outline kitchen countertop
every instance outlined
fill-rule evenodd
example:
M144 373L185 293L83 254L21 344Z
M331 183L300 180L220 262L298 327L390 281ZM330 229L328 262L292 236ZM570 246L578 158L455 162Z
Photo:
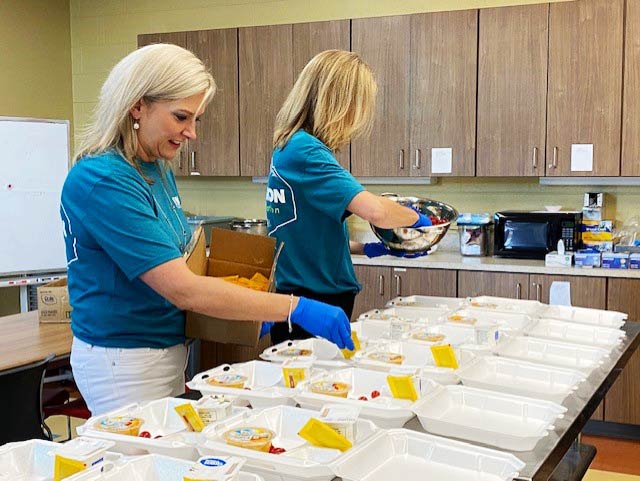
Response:
M543 260L510 259L494 257L476 257L462 256L458 251L440 250L432 254L424 257L410 259L400 258L388 255L370 259L363 255L352 255L353 265L384 266L398 268L419 268L459 270L505 272L516 273L545 274L617 278L635 278L640 279L640 270L592 268L558 267L546 267Z

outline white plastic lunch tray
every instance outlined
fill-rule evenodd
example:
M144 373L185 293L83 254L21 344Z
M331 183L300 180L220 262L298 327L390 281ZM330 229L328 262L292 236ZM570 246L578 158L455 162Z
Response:
M465 304L466 299L462 298L443 297L433 296L412 295L410 296L397 297L387 302L386 307L400 307L423 308L435 308L453 310L460 308Z
M42 440L31 440L20 442L10 443L0 446L0 481L52 481L54 478L55 452L62 448L63 444ZM107 452L105 456L105 462L114 461L122 457L118 454ZM74 481L78 480L78 474L64 479L68 481ZM89 470L99 472L102 462Z
M390 373L354 368L348 368L342 370L334 371L316 377L299 385L295 399L302 408L320 410L323 405L331 403L350 405L360 409L360 416L373 422L381 428L401 427L415 415L410 408L413 401L393 398L387 383L387 377ZM347 383L350 387L347 398L315 393L310 390L311 384L318 381L339 382ZM419 378L414 381L417 392L420 392ZM370 395L374 391L378 391L381 396L374 398ZM367 400L359 400L360 396L365 396Z
M605 348L612 349L622 343L626 333L620 329L599 326L545 318L546 319L539 319L534 327L527 334L536 337L596 346Z
M158 455L146 455L128 459L118 463L105 463L103 472L96 471L82 473L73 478L73 481L151 481L182 481L194 462ZM262 477L246 472L240 471L238 475L238 481L262 481Z
M426 345L449 344L456 346L463 344L474 344L476 340L475 328L474 326L458 324L451 322L432 326L416 327L406 334L405 341ZM414 334L423 334L421 333L436 334L440 334L446 336L441 341L431 342L414 338Z
M555 429L553 423L564 415L566 408L552 402L463 386L439 386L414 404L412 408L424 429L430 433L458 438L514 451L528 451L533 449L539 440Z
M219 426L214 429L206 428L203 432L208 440L199 449L200 455L232 455L246 458L243 470L263 476L266 481L279 481L302 480L331 481L335 476L331 463L340 459L344 455L339 450L312 446L297 434L310 418L318 418L319 412L287 406L279 406L246 415L245 419ZM286 452L279 454L271 454L226 444L223 436L227 430L244 426L262 427L270 429L276 433L272 441L273 446L284 448ZM353 449L373 435L378 430L371 421L359 418L356 422L356 439Z
M477 319L477 325L498 325L501 331L516 333L523 333L528 331L536 322L533 318L527 315L514 312L492 311L467 307L451 313L445 320L448 322L456 322L451 320L451 316L457 315Z
M577 391L586 378L584 374L576 370L560 368L552 366L496 356L485 356L476 358L458 371L458 375L464 385L477 388L503 392L511 394L547 400L561 404L572 393Z
M183 421L174 408L179 405L189 403L194 405L196 401L168 397L142 404L132 404L99 416L92 417L76 429L79 435L116 442L113 450L128 455L151 454L159 454L189 460L197 458L197 450L195 446L201 434L188 431ZM102 418L125 415L137 417L144 420L140 430L149 432L151 438L146 438L107 432L93 428ZM246 408L233 406L232 417L237 417L249 410ZM153 439L157 436L161 438Z
M234 365L225 364L196 375L187 385L190 389L199 391L204 394L220 394L232 396L250 403L253 408L261 408L279 405L295 405L293 398L296 390L285 387L283 378L282 365L264 361L255 360L249 362L233 364ZM248 378L243 388L235 388L208 384L207 379L222 374L239 374Z
M533 317L537 316L548 306L538 301L488 296L476 296L468 299L468 307L473 308L494 311L499 311L525 314Z
M430 325L444 322L444 318L452 310L439 308L422 308L400 307L399 306L382 309L376 309L365 312L358 317L358 320L377 320L386 321L397 320Z
M602 365L610 353L606 349L590 346L543 339L527 336L517 336L505 340L497 346L496 353L501 356L573 369L576 369L589 376L593 371Z
M525 464L513 455L494 450L436 436L403 429L394 429L378 433L360 446L349 451L334 466L336 473L344 481L409 481L440 480L509 481L517 477Z
M297 349L305 349L311 351L311 355L307 356L299 356L300 359L308 358L313 361L314 367L333 369L337 368L348 367L350 364L344 357L337 345L321 338L312 338L301 340L289 340L267 348L260 354L260 358L270 362L281 363L293 357L283 354L288 350L292 348Z
M394 323L392 328L392 323L388 321L376 320L370 320L368 319L364 321L357 321L350 323L352 332L356 332L363 348L368 344L383 341L388 341L392 340L393 330L398 329L399 336L397 340L405 333L409 332L411 329L415 328L415 324L410 322L401 322L399 325Z
M621 312L569 306L549 306L541 312L540 317L551 318L586 324L596 325L604 327L619 328L623 325L628 316L627 314Z

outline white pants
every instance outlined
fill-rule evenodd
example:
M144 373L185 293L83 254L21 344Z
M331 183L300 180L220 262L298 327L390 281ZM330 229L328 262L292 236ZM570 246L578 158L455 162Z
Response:
M132 403L139 403L184 393L185 385L184 373L187 360L187 346L177 345L164 349L142 348L105 348L88 344L74 337L71 352L71 365L75 381L92 415L100 415Z

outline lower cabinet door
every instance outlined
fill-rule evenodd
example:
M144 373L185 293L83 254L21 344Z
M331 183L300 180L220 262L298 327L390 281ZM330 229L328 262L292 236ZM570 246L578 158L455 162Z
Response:
M475 271L458 271L458 297L473 297L483 295L513 298L527 299L529 295L529 274L495 272Z
M387 301L394 297L391 291L391 285L390 281L391 273L391 268L387 267L357 265L354 267L357 278L362 286L362 290L356 297L353 311L352 320L356 320L360 314L369 310L379 308L383 308Z
M432 269L416 268L391 268L391 295L395 297L399 296L420 295L451 297L457 297L457 283L455 270Z

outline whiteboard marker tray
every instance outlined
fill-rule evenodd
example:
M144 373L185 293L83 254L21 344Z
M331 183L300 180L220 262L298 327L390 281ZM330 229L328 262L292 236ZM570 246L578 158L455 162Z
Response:
M387 377L390 373L354 368L348 368L342 370L334 371L318 376L298 385L298 393L295 398L302 408L320 410L323 405L333 403L353 406L360 409L360 417L373 421L378 427L385 428L401 427L415 415L410 408L413 401L393 398L387 383ZM310 388L312 384L320 381L345 383L349 385L349 391L346 398L313 392ZM419 379L415 378L414 383L417 392L421 392ZM374 398L371 394L378 390L379 396ZM367 400L360 400L363 396Z
M387 302L386 307L400 307L423 308L434 308L452 310L458 309L465 304L466 300L462 298L443 297L433 296L412 295L410 296L397 297Z
M412 406L423 428L428 432L435 434L467 440L513 451L531 451L539 441L555 429L553 424L557 419L562 418L567 409L557 404L547 401L461 386L440 386L424 396Z
M554 319L544 318L546 319L539 319L537 323L527 334L536 337L568 342L591 345L601 347L607 349L612 349L619 345L624 341L625 335L624 331L620 329L565 321Z
M99 416L92 417L82 425L77 427L77 434L93 438L103 439L115 442L114 451L129 455L152 454L160 454L182 459L192 459L197 458L196 444L200 441L200 433L189 432L174 407L188 403L193 405L197 401L168 397L142 404L132 404ZM145 431L151 434L149 438L106 432L93 427L103 419L115 416L131 416L144 420L139 432ZM231 417L236 417L247 411L247 408L233 406Z
M312 360L314 367L329 368L338 368L347 367L351 365L344 357L337 345L321 338L310 338L302 340L289 340L267 348L260 354L260 358L275 363L281 363L293 357Z
M503 392L516 395L548 400L560 404L572 393L577 391L586 379L585 375L579 371L496 356L485 356L476 358L458 371L458 375L465 386Z
M132 458L115 463L105 463L103 472L90 472L82 473L76 477L66 479L77 481L182 481L195 462L158 455L145 455ZM260 476L246 472L239 471L237 481L263 481Z
M468 298L468 307L491 311L516 313L528 315L534 317L536 317L548 306L538 301L517 299L489 296L480 296Z
M443 322L445 317L452 310L439 308L422 308L400 307L391 307L383 309L375 309L361 314L357 319L363 321L368 320L393 321L397 320L414 323L425 324L437 324Z
M505 340L497 346L496 353L501 356L578 370L584 374L589 375L604 363L609 354L608 350L596 347L550 340L527 336L516 336Z
M557 319L573 322L581 323L613 328L620 328L628 317L628 315L621 312L595 309L578 307L564 306L549 306L541 312L541 317Z
M485 481L509 481L517 477L525 464L513 455L494 450L418 432L402 429L394 429L378 433L359 448L346 453L340 461L335 464L335 473L345 481L422 481L426 480Z
M230 455L244 457L246 461L243 470L263 476L268 481L312 480L321 481L331 481L335 476L331 463L340 459L344 454L336 449L313 447L297 434L309 419L319 417L320 412L287 406L279 406L263 410L257 413L248 413L244 419L218 426L214 429L206 428L203 432L208 441L198 449L201 455ZM262 427L274 431L275 435L272 441L274 447L284 448L285 452L278 454L257 451L227 444L224 439L224 433L229 430L243 427ZM370 421L358 418L356 422L356 438L353 449L377 432L378 428Z
M219 394L231 396L250 403L252 407L257 409L279 405L295 405L293 398L296 390L285 387L281 364L257 360L231 365L225 364L196 375L187 385L190 389L199 391L204 394ZM239 375L247 378L243 388L230 387L211 384L207 381L220 375Z

